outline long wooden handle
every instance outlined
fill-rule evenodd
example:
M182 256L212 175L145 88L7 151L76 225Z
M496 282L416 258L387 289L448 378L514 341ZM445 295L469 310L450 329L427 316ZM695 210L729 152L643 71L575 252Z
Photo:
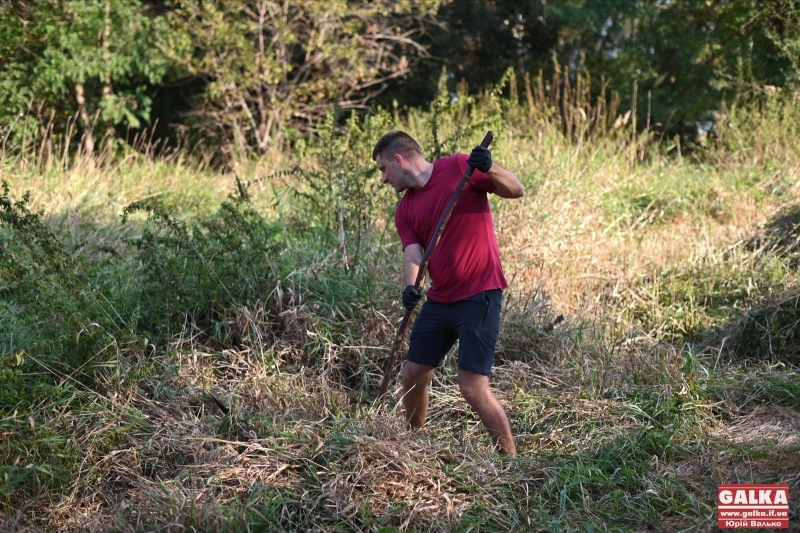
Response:
M415 283L415 288L418 292L422 287L426 269L430 259L451 216L458 199L465 188L475 169L469 165L444 211L439 221L433 236L423 255ZM391 350L384 367L384 375L379 394L381 401L385 396L393 374L393 367L397 351L402 341L413 310L406 309ZM481 143L481 147L488 148L493 139L493 133L489 130Z

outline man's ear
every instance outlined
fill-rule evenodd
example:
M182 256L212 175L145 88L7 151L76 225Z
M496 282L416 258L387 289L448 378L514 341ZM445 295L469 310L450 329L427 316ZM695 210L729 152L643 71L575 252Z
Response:
M394 156L394 160L397 165L401 167L403 166L404 160L403 156L400 154L395 154Z

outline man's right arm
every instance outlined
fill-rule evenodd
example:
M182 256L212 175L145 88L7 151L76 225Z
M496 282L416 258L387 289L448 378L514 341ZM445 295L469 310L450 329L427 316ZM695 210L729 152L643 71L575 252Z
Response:
M417 243L406 246L404 250L404 280L406 286L410 285L415 286L416 281L423 255L423 250L421 245Z
M416 279L419 272L423 254L421 245L417 244L408 245L404 250L404 280L406 285L402 295L403 306L408 310L412 310L417 306L422 295L422 290L418 291L415 287Z

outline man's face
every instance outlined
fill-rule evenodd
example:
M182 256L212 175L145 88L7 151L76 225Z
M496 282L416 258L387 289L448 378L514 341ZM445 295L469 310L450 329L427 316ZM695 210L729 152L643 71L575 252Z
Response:
M391 184L394 189L398 192L402 192L408 188L404 183L402 169L402 157L398 155L394 155L392 158L386 158L380 155L376 159L376 163L381 173L381 182L385 184Z

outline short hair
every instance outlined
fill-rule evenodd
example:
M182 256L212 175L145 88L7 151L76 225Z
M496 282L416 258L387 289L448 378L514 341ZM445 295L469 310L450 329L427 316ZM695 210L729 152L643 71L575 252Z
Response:
M376 144L372 153L372 158L375 162L379 156L383 156L388 153L399 154L405 157L409 157L415 155L423 155L422 149L415 139L407 133L399 130L394 130L383 135Z

